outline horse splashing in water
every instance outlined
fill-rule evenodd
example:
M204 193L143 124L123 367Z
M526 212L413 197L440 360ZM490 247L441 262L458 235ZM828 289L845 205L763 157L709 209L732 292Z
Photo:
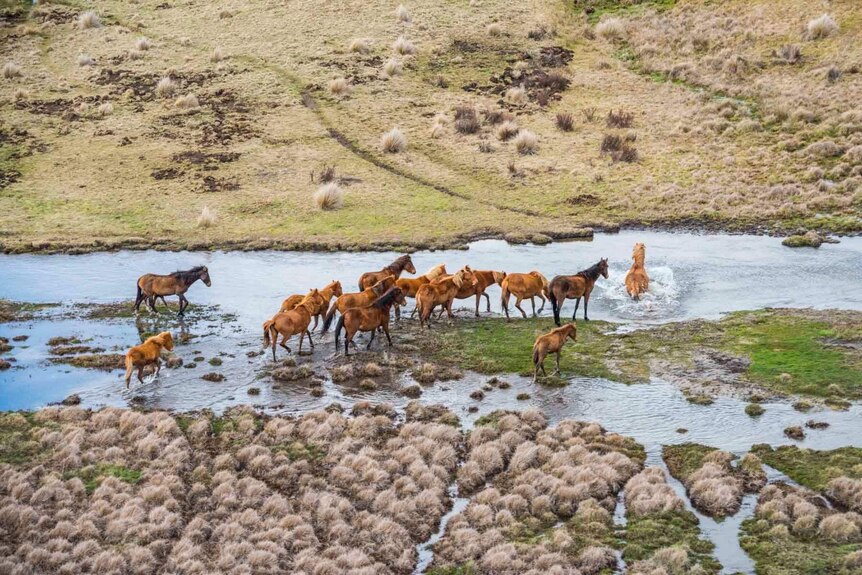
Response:
M140 277L137 282L137 294L134 309L137 314L141 303L146 299L149 309L157 313L155 306L156 297L160 297L167 307L164 296L175 295L179 296L179 307L178 316L182 317L189 303L184 295L191 285L200 279L207 287L211 286L211 281L207 267L203 266L198 266L185 271L178 271L168 275L146 274Z
M533 317L537 315L534 298L538 297L543 301L537 313L541 313L545 305L548 292L548 281L539 271L532 271L526 274L518 273L508 274L501 284L501 303L508 321L509 317L508 305L510 294L516 297L515 307L521 312L523 317L528 317L520 305L523 300L529 298L532 306Z
M345 329L345 337L344 346L345 356L349 355L349 345L354 345L353 338L357 332L371 332L371 337L366 348L370 350L376 332L380 327L386 336L390 349L392 344L389 328L390 309L394 304L405 305L406 301L400 288L394 286L367 307L354 307L343 312L337 323L335 330L335 342L336 354L338 349L341 330Z
M626 275L624 281L627 293L635 300L639 300L641 294L647 291L649 286L649 277L645 269L645 244L641 243L636 243L633 249L632 256L633 263Z
M143 343L133 347L128 350L125 356L125 365L126 369L125 378L125 385L128 390L133 370L137 368L137 376L140 383L143 383L143 372L144 368L150 365L156 365L155 375L158 376L161 366L161 362L160 357L162 349L169 351L173 351L174 347L172 336L170 332L162 332L160 334L150 337Z
M378 271L364 273L359 279L358 285L360 291L365 290L388 276L393 276L395 280L399 279L404 270L414 275L416 271L410 255L402 255L391 264Z
M582 296L584 300L584 320L589 322L588 313L588 303L591 292L599 276L608 279L608 262L607 258L601 258L599 262L587 269L570 276L560 275L553 278L548 287L548 294L551 301L556 325L560 326L560 312L565 299L576 299L576 304L572 319L574 321Z
M551 353L556 354L556 368L555 375L560 374L560 357L561 351L568 338L577 341L577 331L574 323L570 323L563 326L538 337L534 343L532 359L534 366L534 373L533 382L536 382L539 370L541 370L543 375L547 376L544 366L545 358Z

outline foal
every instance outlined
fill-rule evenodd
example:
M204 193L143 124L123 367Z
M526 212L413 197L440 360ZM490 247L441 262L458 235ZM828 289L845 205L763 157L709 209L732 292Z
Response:
M644 266L645 258L645 244L641 243L636 243L633 250L632 255L633 264L627 273L624 281L628 294L635 300L639 300L640 294L648 291L649 282L649 278Z
M533 382L535 383L537 379L539 369L541 369L543 375L547 376L544 366L544 361L547 355L554 352L556 355L556 370L553 375L558 375L560 372L560 358L561 350L569 337L576 342L576 327L574 323L570 323L563 326L538 337L534 343L532 360L534 365L534 375Z
M353 344L353 338L358 331L371 332L371 337L367 345L366 349L370 350L373 341L378 327L382 329L387 338L390 349L392 342L389 331L390 308L396 304L405 305L406 301L400 288L393 287L367 307L351 308L345 311L340 317L335 329L335 346L337 352L341 330L345 329L345 340L344 344L345 356L349 356L349 345Z
M125 380L126 387L128 390L133 370L137 367L137 374L139 382L143 384L143 370L146 366L154 364L156 367L156 375L158 375L161 365L160 357L162 349L173 351L174 347L172 336L170 332L163 332L155 336L150 337L143 343L133 347L128 350L125 356L125 365L126 369Z

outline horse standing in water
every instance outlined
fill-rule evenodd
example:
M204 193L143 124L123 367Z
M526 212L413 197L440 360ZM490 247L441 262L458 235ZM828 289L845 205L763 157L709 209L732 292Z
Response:
M412 261L410 255L403 255L398 258L391 264L376 272L368 272L363 274L359 280L359 290L362 291L372 286L388 276L393 276L395 280L399 279L401 274L405 271L412 274L416 274L416 270Z
M479 309L482 295L486 298L487 312L491 312L490 301L490 296L484 291L493 284L501 285L507 276L506 272L489 270L471 270L476 280L475 284L463 283L456 294L454 299L465 299L475 295L475 316L480 317ZM438 317L442 316L443 309Z
M645 258L645 244L641 243L636 243L633 249L632 256L633 263L630 269L627 273L624 281L627 291L632 298L637 301L640 295L648 290L649 282L649 278L644 266Z
M179 306L178 317L182 317L189 303L184 294L197 280L203 281L206 286L211 287L211 280L206 266L198 266L185 271L178 271L168 275L146 274L140 277L137 282L137 293L134 311L138 314L140 305L146 298L149 309L157 313L155 302L157 297L161 297L163 302L167 306L163 296L174 295L179 296Z
M576 304L572 319L574 321L582 296L584 300L584 320L589 321L588 314L588 302L595 283L599 276L608 279L608 262L607 258L601 258L599 262L587 269L570 276L561 275L553 278L548 286L549 298L552 304L555 324L560 327L560 312L565 299L576 299Z
M389 288L394 287L396 279L390 275L368 288L358 293L345 293L338 297L326 313L323 324L322 331L325 332L330 328L336 312L344 313L348 309L355 307L365 307L384 294Z
M390 309L394 304L405 305L406 301L400 288L392 287L370 305L366 307L358 307L347 309L338 320L335 330L335 346L337 354L341 330L345 329L345 340L344 344L345 356L349 356L349 345L355 345L352 340L358 331L371 332L371 337L367 345L366 349L370 350L373 341L377 330L381 328L387 338L390 349L392 342L389 330Z
M311 334L308 330L312 311L317 308L317 301L320 297L319 291L313 288L300 304L289 311L278 313L263 324L263 344L264 348L271 345L274 362L276 358L276 344L280 334L282 338L280 344L288 353L292 353L290 349L286 344L287 340L294 335L300 334L299 349L300 354L303 340L307 334L312 349L314 345Z

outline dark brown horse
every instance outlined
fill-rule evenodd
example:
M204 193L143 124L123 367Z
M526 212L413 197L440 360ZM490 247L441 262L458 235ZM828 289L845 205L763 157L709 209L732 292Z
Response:
M345 356L349 355L349 345L353 343L353 338L358 331L371 332L371 336L366 349L370 349L378 327L382 329L387 338L389 347L393 346L389 331L390 308L394 305L406 305L406 300L401 289L397 287L393 287L367 307L359 307L347 309L338 320L335 330L335 339L336 353L338 349L340 333L343 327L345 331Z
M157 312L155 305L156 298L160 296L167 307L164 296L175 295L179 296L179 307L178 316L182 317L189 303L184 294L192 284L199 280L203 281L207 287L211 286L211 280L206 266L198 266L189 270L183 271L178 271L168 275L146 274L140 277L137 282L137 294L134 309L137 314L140 305L146 298L148 306L153 312Z
M358 293L345 293L338 297L332 304L325 316L322 331L325 332L330 328L336 312L344 313L347 309L355 307L365 307L384 294L389 288L394 287L396 279L392 276L385 276L381 281Z
M598 277L608 278L608 260L604 257L599 262L587 269L570 276L559 275L553 278L548 287L549 297L551 301L556 325L560 327L560 312L565 299L576 299L576 304L572 319L574 321L582 296L584 300L584 321L590 321L587 315L588 303L591 292Z
M415 275L416 270L412 262L410 255L403 255L398 258L391 264L376 272L368 272L363 274L359 280L359 290L362 291L377 283L386 277L392 275L396 281L404 271Z

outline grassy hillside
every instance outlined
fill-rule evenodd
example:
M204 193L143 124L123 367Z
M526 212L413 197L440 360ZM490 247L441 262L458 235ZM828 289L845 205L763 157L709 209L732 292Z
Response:
M481 234L568 232L580 227L630 224L713 227L730 229L815 227L835 231L860 231L862 115L853 102L862 87L861 7L853 0L833 1L828 9L838 28L819 22L822 38L804 28L824 11L821 2L788 0L615 2L610 0L452 1L406 5L409 21L398 20L395 3L376 0L337 3L173 0L40 2L38 6L4 0L0 33L4 70L0 85L0 238L6 251L117 246L304 246L435 245ZM328 174L341 187L341 209L321 210L312 199ZM405 150L389 154L380 147L383 134L396 127L407 137ZM506 120L533 134L500 139ZM99 25L84 17L88 9L97 12Z

